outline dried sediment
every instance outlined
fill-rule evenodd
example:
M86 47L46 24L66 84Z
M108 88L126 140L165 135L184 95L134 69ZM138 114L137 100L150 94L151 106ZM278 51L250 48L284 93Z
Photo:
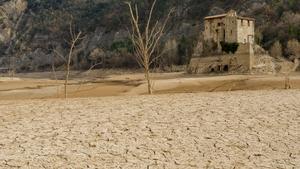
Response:
M300 90L277 90L275 91L251 91L187 94L96 98L82 99L21 101L17 102L9 101L0 101L0 168L152 168L272 168L299 168L299 134Z

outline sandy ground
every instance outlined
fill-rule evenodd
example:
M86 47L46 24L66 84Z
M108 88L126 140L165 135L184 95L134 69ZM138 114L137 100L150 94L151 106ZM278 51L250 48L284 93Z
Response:
M167 168L172 169L205 168L212 169L217 168L240 169L251 168L255 169L268 168L296 169L300 167L300 90L274 90L272 91L246 91L180 94L157 95L153 96L126 96L95 98L87 98L63 100L64 99L9 101L0 101L0 168L8 169L13 168L100 168L146 168Z
M199 75L193 76L179 72L177 73L156 73L152 74L155 93L159 94L178 93L205 92L225 91L248 90L266 90L283 89L285 85L284 81L285 77L281 75L225 75L203 76ZM140 73L125 71L115 72L100 70L87 73L72 72L70 83L68 88L69 96L73 98L90 97L115 96L126 95L138 95L145 94L147 90L147 86L144 80L144 75ZM55 76L50 72L43 73L39 73L17 74L17 77L13 79L5 77L0 77L0 100L5 100L9 99L13 100L20 99L37 99L58 98L62 98L64 89L63 72L57 72ZM293 89L300 89L300 73L291 75L291 81Z

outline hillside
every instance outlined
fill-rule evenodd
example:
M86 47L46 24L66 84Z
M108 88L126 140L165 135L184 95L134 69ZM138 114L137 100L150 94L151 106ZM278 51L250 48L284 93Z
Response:
M127 29L130 25L128 10L123 0L8 0L0 0L0 4L6 12L7 17L1 17L0 38L1 41L0 46L1 51L0 56L0 67L8 67L9 63L15 63L16 67L18 71L34 71L49 70L54 64L56 69L62 69L64 62L57 54L66 55L69 44L66 42L70 39L69 32L69 24L72 22L76 30L83 32L84 37L80 42L75 50L72 64L74 69L83 69L88 68L93 64L101 62L100 67L136 67L137 65L131 52L132 47L128 37ZM193 49L199 38L200 34L203 29L203 17L209 15L222 13L234 8L240 15L254 17L256 20L256 39L258 43L266 49L269 49L275 41L279 40L284 47L289 39L296 39L300 40L300 0L217 0L213 1L209 0L184 0L159 0L155 12L156 18L160 18L166 14L170 8L175 7L176 11L168 25L167 34L163 39L164 43L160 46L168 51L159 63L166 63L163 65L180 64L185 64L193 53ZM146 12L149 8L150 0L141 1L137 0L141 13L141 19L145 18L142 12ZM285 56L287 52L283 51Z

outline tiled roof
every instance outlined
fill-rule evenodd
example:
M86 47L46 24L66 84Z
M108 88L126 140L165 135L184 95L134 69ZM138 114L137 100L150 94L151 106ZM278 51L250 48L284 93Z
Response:
M215 15L206 17L203 19L211 19L218 18L222 18L227 16L227 14L221 14L219 15Z
M204 18L205 20L218 18L222 18L227 16L227 14L222 14L218 15L208 16ZM253 18L247 17L237 16L238 19L249 20L255 21L255 19Z
M238 16L238 19L249 20L255 21L255 19L253 18L248 17L244 17Z

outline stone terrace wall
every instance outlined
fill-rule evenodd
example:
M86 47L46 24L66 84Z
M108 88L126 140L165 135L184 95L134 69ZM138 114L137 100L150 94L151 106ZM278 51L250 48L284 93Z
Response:
M254 62L254 54L253 49L251 44L240 44L238 49L236 53L234 54L228 54L213 56L211 56L203 58L192 58L188 71L190 73L200 73L221 72L242 73L250 72L253 66Z

